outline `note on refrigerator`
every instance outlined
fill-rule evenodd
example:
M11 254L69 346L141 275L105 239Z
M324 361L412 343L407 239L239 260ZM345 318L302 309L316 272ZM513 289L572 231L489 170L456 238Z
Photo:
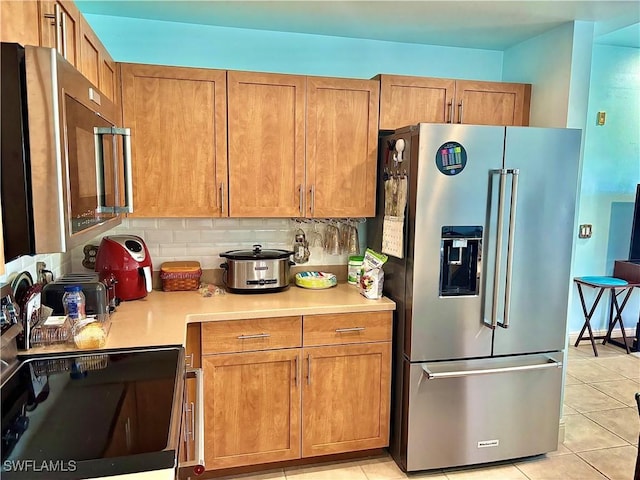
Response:
M399 258L403 258L403 237L404 219L403 217L389 216L385 216L383 220L382 253Z

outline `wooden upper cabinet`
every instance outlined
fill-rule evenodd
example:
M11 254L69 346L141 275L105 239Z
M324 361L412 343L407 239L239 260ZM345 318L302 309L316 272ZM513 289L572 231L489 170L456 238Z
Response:
M466 81L456 81L456 96L455 123L488 125L525 126L529 124L531 84Z
M334 217L370 217L375 215L375 200L379 96L379 82L371 80L307 77L306 167L307 179L307 216L319 218Z
M301 76L262 73L228 71L228 131L229 153L229 211L231 217L303 217L303 197L305 178L305 77Z
M380 102L380 130L393 130L422 122L431 123L455 123L493 125L511 125L526 126L529 122L531 84L474 81L391 75L377 75L381 87Z
M261 352L203 356L204 398L205 463L208 470L300 458L300 402L299 349L284 349Z
M448 123L452 121L455 80L447 79L390 75L378 75L381 90L380 97L380 117L379 126L380 130L394 130L398 128L423 122L436 123Z
M5 42L15 42L24 45L40 45L40 28L39 5L38 1L10 0L2 0L0 3L0 41Z
M116 62L107 55L103 55L100 64L100 90L108 97L117 104L119 103L117 96L118 92L117 83L117 73Z
M84 18L80 18L80 62L79 69L82 74L97 87L100 88L101 66L101 47L96 36Z
M154 217L218 217L227 215L226 72L218 70L156 66L152 65L121 64L123 124L131 129L134 194L134 215Z
M56 0L52 1L40 1L40 24L41 46L56 48L60 54L76 67L80 67L79 63L80 37L80 27L81 15L74 3L70 0Z
M391 342L304 348L302 362L304 366L302 400L302 456L307 457L383 447L387 446L389 438Z
M116 68L115 63L103 45L84 18L80 17L80 62L79 69L86 78L99 88L99 90L111 100L116 102Z

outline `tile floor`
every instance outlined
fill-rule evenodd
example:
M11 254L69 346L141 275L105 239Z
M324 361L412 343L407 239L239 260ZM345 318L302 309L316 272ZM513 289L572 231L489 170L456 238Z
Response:
M634 396L640 389L640 353L628 355L619 347L598 345L599 357L594 357L589 342L584 342L577 348L569 346L564 409L566 430L564 442L557 451L544 455L502 464L471 468L440 470L407 475L401 471L390 457L386 456L353 461L274 470L257 475L253 474L229 477L244 480L386 480L409 479L448 480L589 480L594 479L633 480L640 428L640 422Z

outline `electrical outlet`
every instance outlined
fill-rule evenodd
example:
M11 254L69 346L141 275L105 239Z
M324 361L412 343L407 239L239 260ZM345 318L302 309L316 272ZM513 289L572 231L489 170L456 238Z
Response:
M606 112L602 111L599 111L597 114L597 124L598 126L602 126L605 125L606 119Z
M591 238L592 234L592 225L590 224L583 224L579 226L579 238Z

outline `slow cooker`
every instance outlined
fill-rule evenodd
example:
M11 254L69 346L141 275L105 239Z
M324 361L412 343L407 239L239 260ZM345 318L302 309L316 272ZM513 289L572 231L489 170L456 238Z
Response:
M265 293L283 291L289 287L290 266L296 264L289 260L294 251L274 249L262 249L262 245L253 245L253 249L237 250L228 251L220 254L226 261L219 266L224 269L223 280L228 290L234 293Z

